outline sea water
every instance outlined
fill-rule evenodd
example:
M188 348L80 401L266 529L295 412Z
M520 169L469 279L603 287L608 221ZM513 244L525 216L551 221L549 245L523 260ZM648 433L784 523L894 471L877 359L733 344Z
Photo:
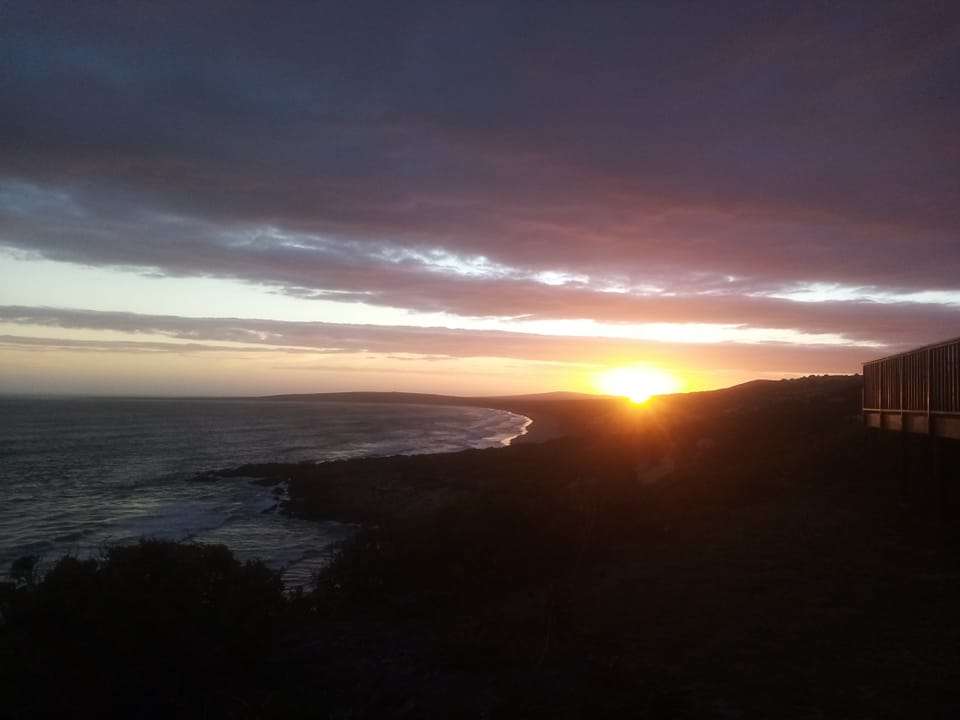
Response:
M226 544L240 559L261 559L283 572L287 586L305 585L352 528L333 521L320 522L288 517L276 511L276 491L243 479L227 479L216 482L190 482L200 472L259 462L315 462L356 457L439 452L504 445L523 431L529 419L506 411L465 407L244 399L65 399L0 397L0 575L5 574L14 558L37 554L49 562L66 553L89 557L116 543L131 542L144 537Z

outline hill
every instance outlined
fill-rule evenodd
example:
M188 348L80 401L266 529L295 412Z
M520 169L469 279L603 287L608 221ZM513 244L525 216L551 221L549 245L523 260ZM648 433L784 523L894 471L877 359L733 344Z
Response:
M76 609L98 606L85 589L115 582L117 569L107 564L88 570L94 580L38 590L38 598L56 597L50 627L70 626L79 637L64 649L54 632L16 635L32 645L30 654L0 643L7 657L33 657L4 687L10 706L34 715L71 696L73 709L105 702L103 694L84 690L126 682L128 697L173 698L210 716L455 717L596 717L745 718L954 717L960 709L960 621L960 570L953 522L938 521L942 503L918 471L907 477L898 462L903 445L867 434L859 421L859 378L837 377L754 383L708 393L662 397L644 407L572 399L558 404L600 411L560 439L499 449L297 465L246 466L219 474L221 483L252 477L290 489L284 511L307 517L355 522L359 529L308 593L291 598L272 616L271 647L243 654L242 678L225 697L197 681L173 685L169 672L153 683L117 661L94 641L110 629L68 623ZM192 623L197 616L175 587L207 588L178 577L178 585L165 586L165 608L183 608ZM44 653L55 653L70 676L45 676ZM111 637L135 621L114 603ZM207 658L232 636L221 632L196 657ZM63 685L69 693L43 693L36 680ZM177 666L177 657L153 658L153 666ZM192 656L190 636L180 635L180 651ZM910 452L918 467L925 461L919 444ZM956 448L947 448L946 462L958 463ZM263 643L258 628L249 642Z
M428 404L475 406L489 401L506 402L585 400L610 400L608 396L562 391L544 393L498 396L453 396L424 393L353 391L355 392L342 392L274 395L261 398L267 400L279 400L333 402Z

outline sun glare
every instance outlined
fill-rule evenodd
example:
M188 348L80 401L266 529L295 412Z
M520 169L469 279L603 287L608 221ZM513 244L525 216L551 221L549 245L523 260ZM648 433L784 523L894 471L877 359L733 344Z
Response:
M671 393L679 390L679 382L669 373L657 369L645 367L623 367L608 370L597 376L596 385L601 391L607 394L624 396L636 403L642 403L654 395Z

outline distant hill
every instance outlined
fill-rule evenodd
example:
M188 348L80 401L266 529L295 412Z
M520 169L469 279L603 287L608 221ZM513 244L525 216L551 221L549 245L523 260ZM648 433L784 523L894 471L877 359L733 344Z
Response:
M567 392L496 396L456 396L398 392L351 392L277 395L258 399L277 401L299 401L392 404L442 405L501 409L527 416L534 421L528 433L514 442L520 443L538 442L559 437L585 435L600 432L631 432L646 421L649 412L660 414L661 418L714 418L766 410L782 414L785 404L827 408L841 404L849 414L859 411L861 379L859 375L843 376L833 375L780 380L755 380L724 389L657 396L639 407L624 397Z
M346 402L379 403L480 405L492 401L501 402L540 402L582 400L594 400L611 401L611 396L561 391L533 394L486 396L455 396L424 393L355 391L351 392L288 394L265 396L258 399L271 400Z
M569 392L498 396L452 396L421 393L389 392L343 392L333 393L279 395L259 398L264 400L386 404L442 405L466 407L482 407L509 411L526 416L534 421L523 436L513 441L516 443L538 442L554 438L589 433L608 422L630 403L625 398Z

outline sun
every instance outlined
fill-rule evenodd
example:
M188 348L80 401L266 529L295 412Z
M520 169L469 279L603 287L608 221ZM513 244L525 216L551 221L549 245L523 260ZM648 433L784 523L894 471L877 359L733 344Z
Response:
M643 403L653 395L673 393L679 390L680 384L673 376L664 371L648 367L622 367L608 370L601 373L596 377L595 383L598 389L607 394L624 396L636 403Z

